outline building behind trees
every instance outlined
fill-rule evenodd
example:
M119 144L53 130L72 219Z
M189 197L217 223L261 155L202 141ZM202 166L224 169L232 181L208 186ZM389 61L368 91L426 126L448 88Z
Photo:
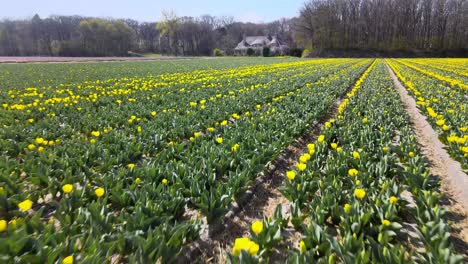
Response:
M76 16L51 16L43 19L36 15L29 19L0 21L0 56L125 56L137 53L154 53L172 55L209 56L214 54L221 55L234 55L237 47L237 54L250 54L249 49L260 55L266 44L258 48L244 41L244 36L269 36L269 42L274 36L281 46L288 47L288 52L282 49L268 47L272 53L301 55L304 48L313 56L323 55L340 56L372 56L376 54L391 55L446 55L452 53L458 56L467 56L468 30L468 0L309 0L301 7L298 18L282 19L269 23L245 23L237 22L231 17L216 17L207 15L199 17L180 17L165 11L160 22L140 22L128 19L107 19ZM239 50L240 45L246 46L244 50Z

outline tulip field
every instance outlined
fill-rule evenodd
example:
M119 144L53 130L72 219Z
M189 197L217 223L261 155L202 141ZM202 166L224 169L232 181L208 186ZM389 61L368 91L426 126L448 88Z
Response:
M449 146L449 153L462 164L463 168L468 171L468 127L468 79L467 60L454 60L455 63L450 63L452 60L428 59L420 59L411 64L408 60L391 60L390 65L414 98L420 108L429 119L431 124L440 135L442 142ZM447 85L452 89L446 89Z
M246 235L225 240L224 260L233 263L273 263L276 257L282 263L462 263L464 259L452 244L448 210L441 205L444 193L440 191L438 179L431 176L427 160L417 144L410 122L389 74L389 68L395 73L446 146L451 157L468 170L468 59L362 59L222 58L151 62L119 62L36 64L0 64L0 262L8 263L184 263L183 255L204 238L210 227L222 224L234 203L250 203L243 197L256 180L268 173L268 167L299 137L319 126L318 132L282 176L281 194L287 199L288 214L278 205L273 217L260 217L243 228ZM219 262L193 255L200 262ZM219 230L229 237L230 229ZM408 227L415 229L410 237Z

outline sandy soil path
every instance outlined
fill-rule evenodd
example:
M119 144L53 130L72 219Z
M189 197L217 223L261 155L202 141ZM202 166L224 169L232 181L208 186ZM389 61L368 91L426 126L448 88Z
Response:
M389 66L386 65L397 91L406 110L409 115L413 130L416 136L417 141L430 164L429 168L432 175L438 177L441 183L441 191L445 196L444 205L450 210L449 219L452 223L453 242L458 252L467 255L468 249L468 177L463 171L459 162L452 159L445 149L446 146L438 139L438 135L418 109L415 100L408 93Z
M194 59L195 57L181 57L167 56L145 57L41 57L37 56L33 57L0 57L0 63L50 63L73 62L100 62L123 61L150 61L173 60L181 60ZM209 57L196 57L198 58L211 58Z

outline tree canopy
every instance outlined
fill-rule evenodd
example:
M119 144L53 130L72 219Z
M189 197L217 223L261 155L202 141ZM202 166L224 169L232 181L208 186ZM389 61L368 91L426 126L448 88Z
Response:
M234 47L246 36L275 36L291 48L291 54L301 54L304 48L313 55L324 55L323 51L332 50L341 50L340 57L358 51L364 51L364 55L372 55L368 51L376 51L388 54L398 51L405 51L406 55L420 51L438 53L445 51L457 51L458 56L467 56L468 32L465 27L468 23L468 0L309 0L301 7L298 18L282 19L268 23L245 23L237 22L231 17L217 17L206 15L199 17L178 16L172 12L164 12L160 22L140 22L128 19L109 19L74 16L52 16L44 19L36 15L29 19L0 21L0 56L29 56L34 55L57 56L126 56L131 51L135 53L155 53L175 55L213 55L215 48L221 54L232 55Z
M302 7L296 29L296 39L310 49L369 49L387 51L420 49L425 50L453 50L466 48L468 41L468 32L465 27L468 23L468 1L464 0L310 0Z
M140 53L155 53L177 55L212 55L215 48L222 50L227 54L241 41L244 35L278 35L289 44L293 44L291 20L283 19L271 23L261 24L235 22L232 17L217 17L206 15L199 17L179 17L172 12L163 12L163 19L158 22L142 23L133 20L93 18L74 16L53 16L43 19L36 15L30 19L0 21L0 56L29 56L33 55L52 56L127 56L129 51Z

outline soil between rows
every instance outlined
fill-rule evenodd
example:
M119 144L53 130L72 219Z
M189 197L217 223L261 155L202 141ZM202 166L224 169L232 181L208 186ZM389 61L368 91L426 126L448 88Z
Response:
M44 57L36 56L28 57L0 56L0 63L62 63L95 62L104 62L127 61L148 61L183 60L187 60L203 58L206 59L212 57L184 57L166 56L144 57Z

